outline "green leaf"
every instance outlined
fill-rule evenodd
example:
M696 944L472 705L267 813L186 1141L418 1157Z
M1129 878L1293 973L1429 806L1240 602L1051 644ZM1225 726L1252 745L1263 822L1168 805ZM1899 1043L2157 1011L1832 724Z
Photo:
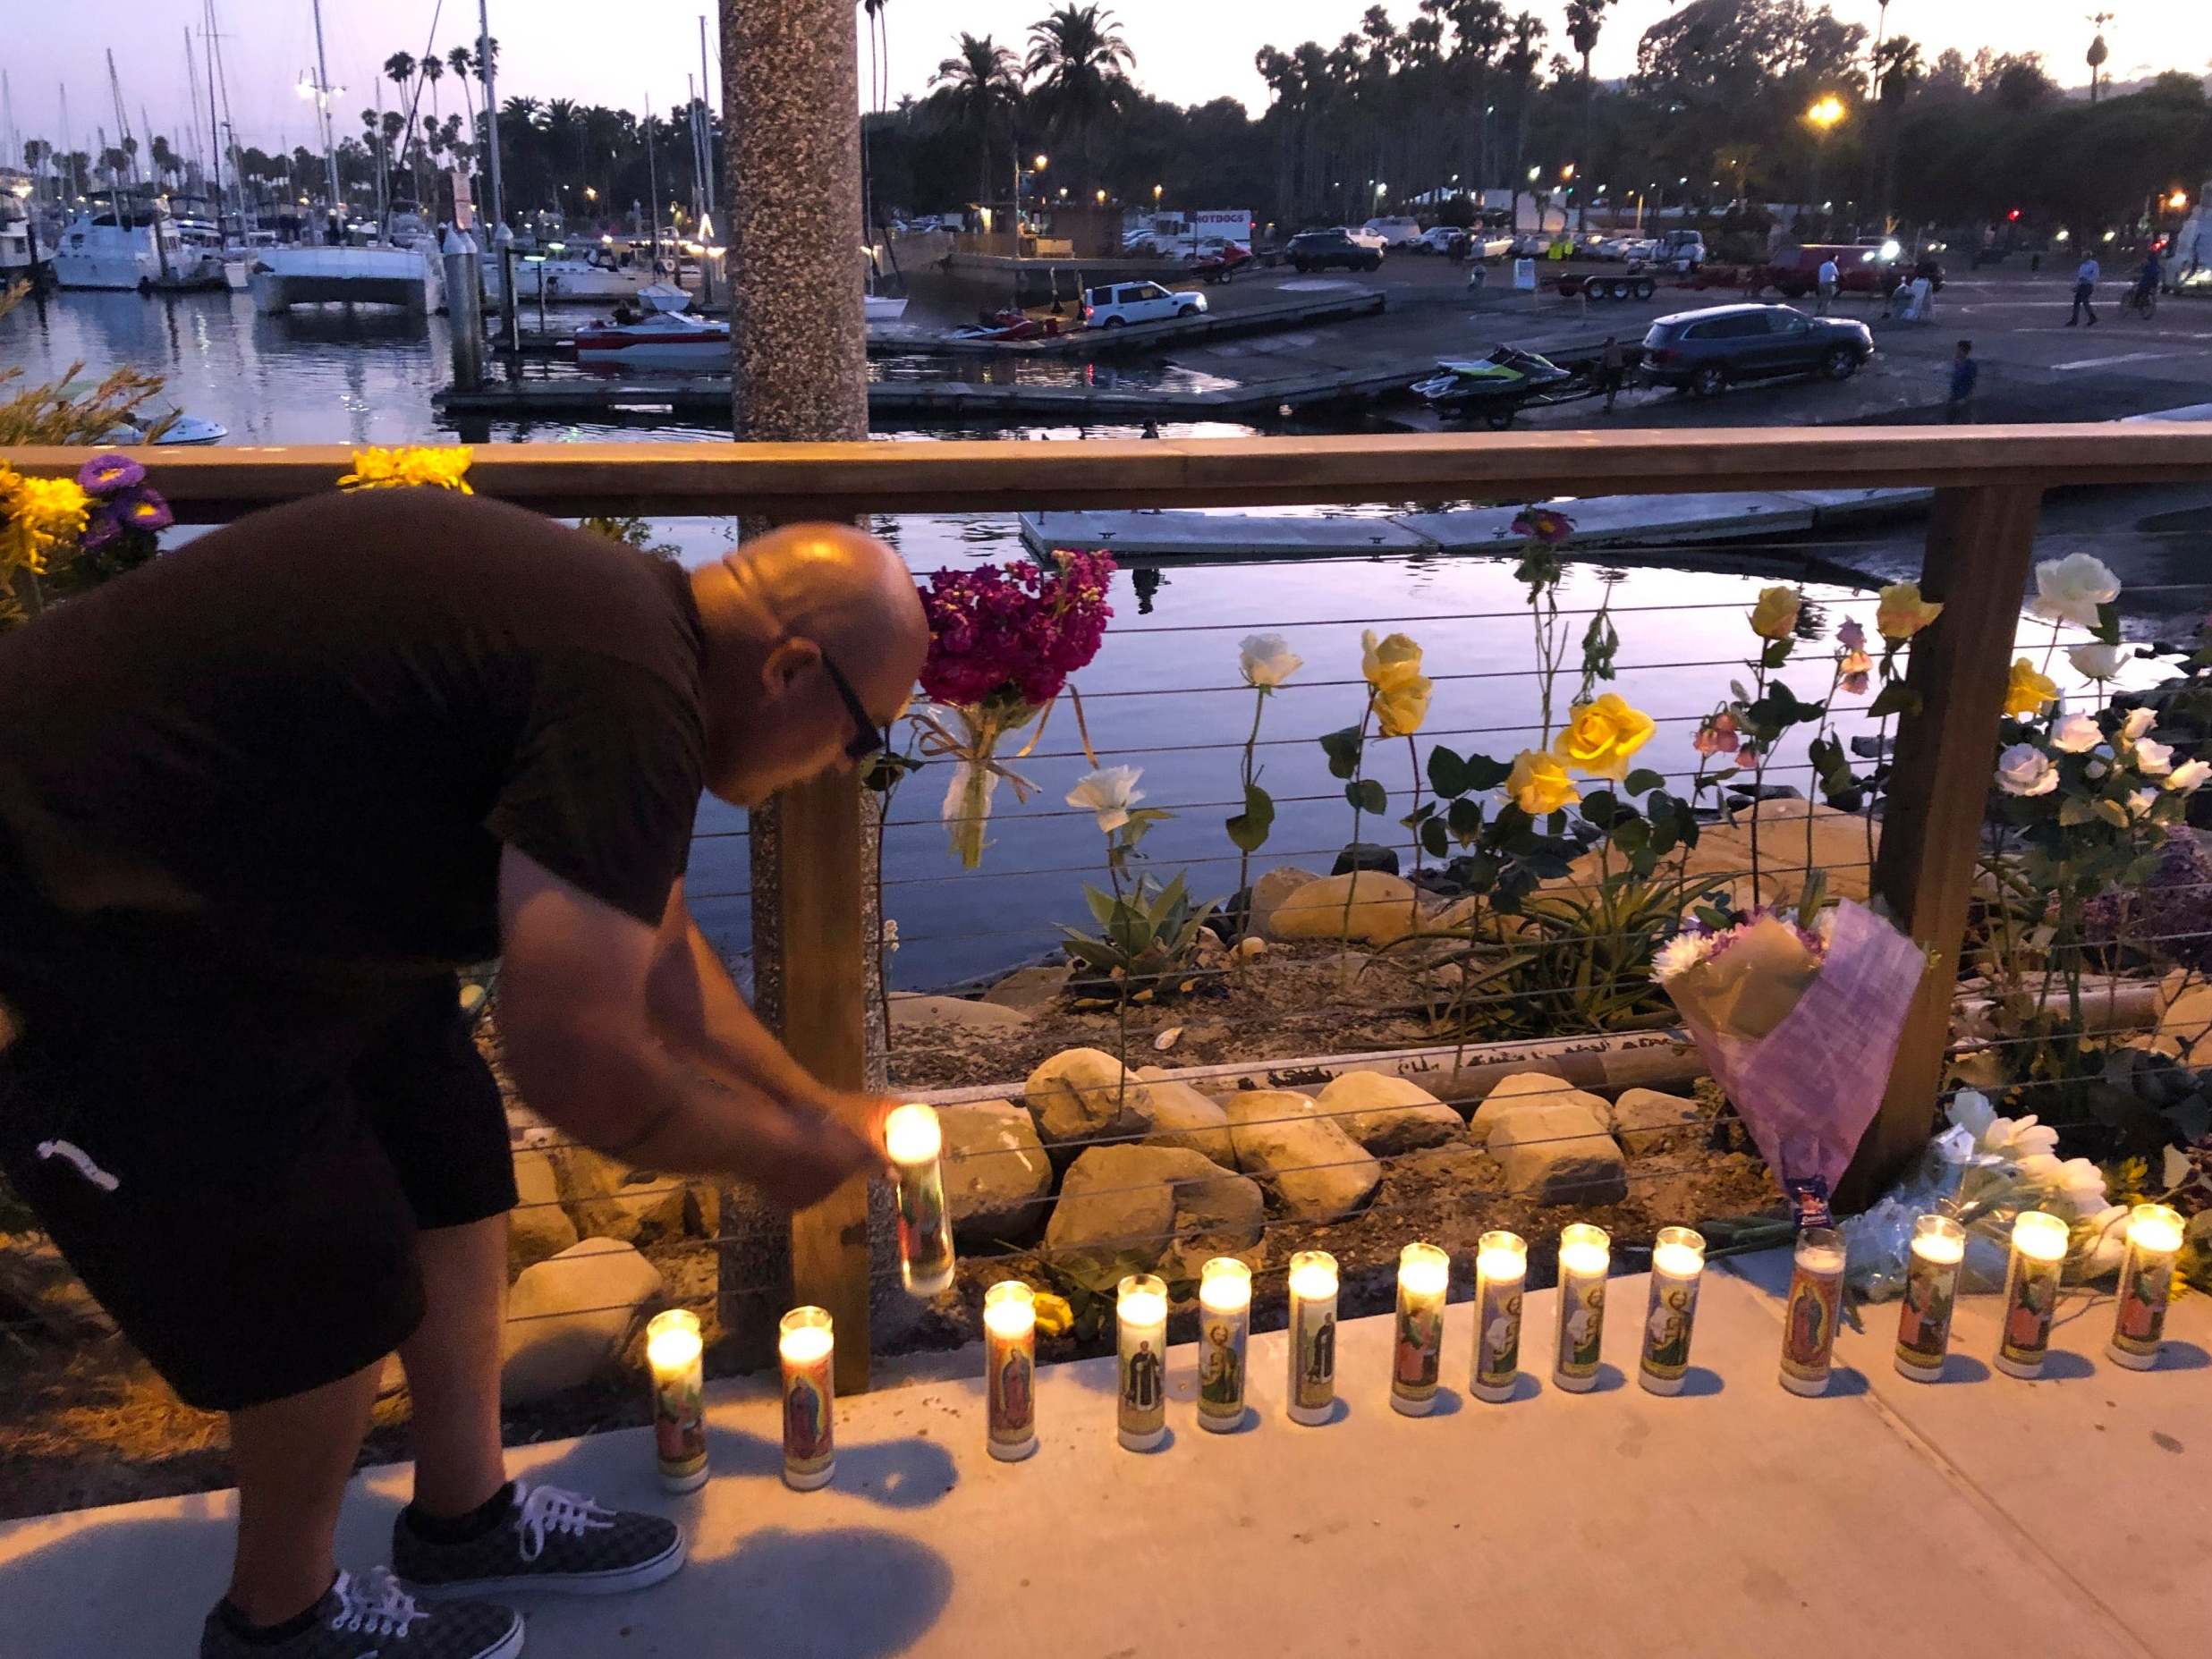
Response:
M1480 834L1484 817L1484 808L1479 801L1466 799L1453 800L1446 816L1450 834L1463 847L1472 846Z
M1610 828L1618 809L1616 799L1609 790L1591 790L1582 797L1579 811L1585 821L1602 829Z
M1510 775L1512 768L1510 764L1496 760L1486 755L1473 754L1467 757L1464 762L1468 792L1482 792L1496 789L1504 783Z
M1663 773L1648 768L1640 768L1629 773L1622 787L1624 793L1640 795L1663 789L1665 780Z
M1452 800L1464 794L1470 787L1466 764L1455 751L1438 744L1430 750L1427 764L1427 776L1432 791L1440 799Z
M1332 776L1341 779L1350 779L1357 774L1362 746L1361 729L1356 725L1322 735L1318 741L1328 758L1328 768Z
M1357 810L1379 816L1387 810L1387 793L1379 782L1372 779L1363 779L1346 784L1345 792L1348 802Z
M1782 681L1769 682L1763 696L1746 709L1746 718L1769 743L1792 726L1817 720L1825 713L1825 705L1802 702Z
M1917 715L1921 711L1922 702L1920 693L1903 681L1891 681L1884 686L1867 711L1869 717L1879 718L1894 715Z
M2098 640L2109 645L2118 645L2120 641L2119 618L2115 603L2107 602L2099 605L2098 611L2098 624L2093 635Z
M1768 642L1762 652L1761 665L1769 671L1781 667L1788 661L1796 643L1792 636Z
M1083 890L1086 901L1095 918L1102 927L1110 926L1118 902L1111 893L1086 885Z
M1268 841L1276 816L1276 806L1267 791L1254 783L1246 785L1244 811L1226 820L1227 834L1233 845L1245 854L1256 851Z
M1448 854L1450 841L1444 820L1430 817L1420 827L1420 844L1430 856L1442 859Z
M1632 856L1647 849L1650 844L1652 838L1650 826L1641 819L1631 817L1622 819L1612 829L1611 841L1615 848Z

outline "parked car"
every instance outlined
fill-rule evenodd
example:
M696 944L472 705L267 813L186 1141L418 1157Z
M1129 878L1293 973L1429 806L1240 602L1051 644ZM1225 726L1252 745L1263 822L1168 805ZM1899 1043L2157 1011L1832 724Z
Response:
M1715 396L1733 383L1796 374L1817 374L1835 382L1849 379L1874 353L1873 336L1866 325L1852 319L1809 317L1785 305L1735 304L1665 316L1655 321L1643 340L1643 374L1651 384L1687 390L1699 396Z
M1765 279L1787 299L1801 298L1817 290L1819 266L1831 258L1837 265L1840 291L1846 293L1886 294L1904 275L1928 275L1937 291L1943 286L1944 268L1930 252L1909 263L1896 241L1876 244L1806 244L1786 251L1766 267Z
M1197 316L1208 311L1206 296L1196 291L1172 292L1155 283L1141 281L1087 289L1083 296L1083 317L1088 326L1107 328L1131 324L1155 322Z
M1423 233L1418 221L1411 216L1371 217L1362 229L1379 239L1379 245L1386 249L1412 249L1422 241Z
M1301 273L1335 268L1370 271L1379 269L1384 257L1379 248L1365 245L1354 240L1351 233L1339 227L1301 232L1287 243L1284 257Z
M1348 237L1363 247L1380 251L1386 250L1390 245L1387 238L1370 225L1357 227L1340 227Z
M1450 256L1455 247L1468 241L1468 233L1460 227L1438 224L1424 232L1410 245L1410 250Z
M1494 231L1482 231L1470 233L1468 254L1470 258L1486 261L1500 259L1513 256L1516 241L1511 233Z

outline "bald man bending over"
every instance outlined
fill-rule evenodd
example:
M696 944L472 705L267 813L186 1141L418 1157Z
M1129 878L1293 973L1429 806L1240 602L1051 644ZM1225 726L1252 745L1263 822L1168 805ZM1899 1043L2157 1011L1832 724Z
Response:
M434 490L325 496L247 517L50 614L0 642L0 989L16 1033L0 1061L0 1165L120 1325L188 1403L227 1412L241 1503L233 1582L203 1626L202 1659L496 1659L521 1647L521 1617L477 1596L517 1590L603 1593L658 1582L683 1564L675 1526L505 1476L497 1409L512 1168L500 1095L457 1016L455 968L502 957L497 1014L511 1068L531 1105L568 1133L640 1167L734 1177L795 1208L871 1165L878 1102L838 1095L807 1074L757 1022L685 908L682 876L701 787L739 805L866 757L903 703L926 654L928 630L909 574L882 543L837 526L784 529L692 573L510 506ZM412 1393L414 1493L394 1528L394 1573L337 1571L333 1534L386 1355L398 1351Z

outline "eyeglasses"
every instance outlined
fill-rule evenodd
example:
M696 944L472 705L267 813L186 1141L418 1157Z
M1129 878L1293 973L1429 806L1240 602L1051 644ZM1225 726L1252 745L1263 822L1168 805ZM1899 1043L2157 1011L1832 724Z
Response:
M885 736L850 681L826 651L821 657L822 665L853 722L855 733L844 747L843 752L847 758L856 762L862 761L886 747Z

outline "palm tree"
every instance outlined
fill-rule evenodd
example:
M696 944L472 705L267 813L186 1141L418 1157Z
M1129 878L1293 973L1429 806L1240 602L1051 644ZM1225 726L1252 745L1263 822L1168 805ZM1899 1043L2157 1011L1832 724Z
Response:
M149 154L157 182L165 182L174 174L181 178L182 166L182 158L174 148L165 135L155 135L150 139Z
M1087 188L1098 181L1090 148L1098 120L1124 102L1130 89L1126 72L1135 62L1134 53L1120 32L1115 14L1095 4L1062 5L1031 27L1024 73L1035 80L1034 89L1059 131L1074 134L1083 165L1079 182Z
M1525 11L1512 18L1509 27L1510 40L1500 57L1500 66L1514 97L1513 158L1508 182L1513 194L1511 205L1517 222L1518 197L1523 183L1521 173L1535 85L1536 72L1542 60L1540 43L1548 30L1541 19Z
M26 140L23 145L22 155L26 169L31 175L36 188L44 164L54 157L55 154L51 143L36 138Z
M441 114L438 85L445 72L445 62L434 55L426 56L420 63L419 72L424 81L428 83L432 97L434 114Z
M1581 188L1578 193L1578 228L1587 229L1587 210L1591 191L1589 181L1594 176L1595 159L1592 150L1592 118L1594 101L1594 81L1590 66L1592 54L1602 31L1602 14L1613 0L1569 0L1565 9L1565 31L1581 58L1582 126L1581 174Z
M930 80L933 89L930 99L953 124L973 135L978 148L979 205L992 199L991 150L995 129L1004 117L1011 133L1012 117L1021 97L1020 68L1013 52L987 35L979 38L963 32L960 35L958 53L941 61Z
M418 63L411 55L403 51L393 54L384 62L382 68L385 77L393 82L401 96L394 101L403 106L410 103L407 89L418 78ZM403 148L402 160L403 165L407 160L406 150L411 148L411 133L409 144ZM403 111L401 123L403 131L411 125Z

